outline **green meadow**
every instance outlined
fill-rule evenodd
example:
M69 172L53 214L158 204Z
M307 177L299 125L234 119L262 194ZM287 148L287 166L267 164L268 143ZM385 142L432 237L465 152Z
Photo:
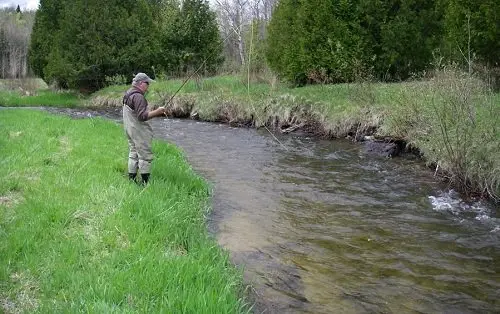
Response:
M0 109L0 155L3 174L0 178L0 303L3 311L15 313L56 313L77 312L100 313L244 313L250 310L245 303L241 272L230 263L228 256L206 232L205 218L209 210L210 186L191 169L181 152L171 144L157 141L153 145L155 154L150 185L142 188L126 178L127 145L121 125L102 119L86 119L76 120L35 110L17 109Z

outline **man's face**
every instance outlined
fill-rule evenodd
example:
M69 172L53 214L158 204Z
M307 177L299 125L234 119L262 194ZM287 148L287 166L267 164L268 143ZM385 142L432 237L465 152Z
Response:
M141 81L140 88L143 92L146 92L148 90L149 86L149 82L143 81L142 83Z

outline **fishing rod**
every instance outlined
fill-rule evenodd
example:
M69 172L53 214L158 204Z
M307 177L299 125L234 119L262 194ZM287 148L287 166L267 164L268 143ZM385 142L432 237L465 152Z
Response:
M183 87L193 76L199 72L206 63L210 56L212 55L208 55L203 61L201 65L192 73L185 79L181 85L177 90L170 98L167 102L163 107L170 105L170 104L174 98L180 91ZM229 33L224 39L222 42L223 45L227 40L232 34L233 33ZM167 116L167 113L165 113L165 116Z
M194 75L198 73L205 64L208 59L211 55L210 55L205 58L200 66L184 80L180 87L177 90L170 98L166 104L163 107L169 106L174 98L180 91L184 86ZM250 83L250 71L251 51L253 39L253 22L252 24L251 35L251 39L250 52L248 60L248 71L247 94L250 98L250 93L249 89ZM265 128L272 136L285 150L289 151L288 147L281 142L265 125ZM225 43L232 34L231 31L224 39L221 43ZM252 104L252 109L256 112L255 108L254 108ZM166 112L163 115L168 116Z
M183 87L194 75L198 73L199 70L203 67L206 62L208 58L208 56L202 63L198 69L192 73L184 80L182 84L177 90L170 98L166 104L163 106L165 107L169 105L173 99L177 94ZM166 116L166 113L165 114Z

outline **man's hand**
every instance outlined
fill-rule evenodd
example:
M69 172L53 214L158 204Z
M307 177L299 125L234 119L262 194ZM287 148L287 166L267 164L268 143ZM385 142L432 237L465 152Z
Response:
M149 116L148 118L158 117L161 116L166 115L167 110L166 109L163 105L162 107L158 107L158 108L150 112L149 111Z
M156 110L159 110L159 115L166 115L167 111L168 110L164 107L166 106L161 106L163 107L160 107Z

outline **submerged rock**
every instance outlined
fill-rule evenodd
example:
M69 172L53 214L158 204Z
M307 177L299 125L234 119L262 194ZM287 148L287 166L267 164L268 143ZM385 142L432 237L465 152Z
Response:
M381 157L395 157L400 155L401 153L401 147L395 142L374 141L370 140L371 141L365 141L364 143L366 152L369 153L377 155Z

